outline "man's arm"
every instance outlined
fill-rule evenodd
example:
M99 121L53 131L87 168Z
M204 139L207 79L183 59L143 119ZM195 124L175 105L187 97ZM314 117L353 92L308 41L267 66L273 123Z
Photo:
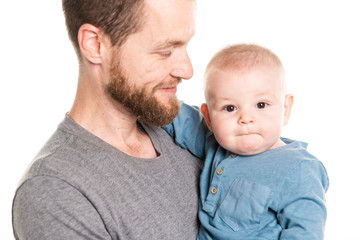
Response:
M172 123L168 125L163 127L175 140L177 144L183 148L188 150L196 156L200 158L205 158L206 137L211 133L208 128L202 115L197 107L192 106L182 103L180 112L176 119Z
M111 239L99 214L89 200L72 186L60 179L44 176L39 176L24 182L17 191L13 203L13 226L15 238L19 240L66 239Z

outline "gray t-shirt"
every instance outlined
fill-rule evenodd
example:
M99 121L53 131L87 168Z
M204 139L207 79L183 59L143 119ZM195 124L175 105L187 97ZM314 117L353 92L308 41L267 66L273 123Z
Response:
M127 155L108 144L83 128L67 116L36 157L24 176L15 195L13 205L13 224L15 239L123 239L187 239L195 239L198 231L197 211L198 207L198 181L202 162L187 151L175 145L171 137L161 128L146 125L142 125L152 141L159 155L153 159L140 159Z

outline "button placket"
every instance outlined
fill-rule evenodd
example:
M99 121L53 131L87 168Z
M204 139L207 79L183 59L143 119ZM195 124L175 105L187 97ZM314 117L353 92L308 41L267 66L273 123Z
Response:
M224 169L220 168L216 171L217 176L218 174L217 181L217 182L221 182L220 178L220 174L221 175L223 174L223 170ZM215 186L213 187L212 187L210 191L212 194L216 194L218 192L218 188Z
M224 172L224 168L227 164L226 158L227 159L231 157L229 156L224 156L223 154L221 161L214 161L212 167L216 169L215 170L212 174L212 176L210 182L207 196L202 209L212 216L215 212L218 200L221 195L221 189L220 187L222 180ZM217 162L218 164L214 163Z

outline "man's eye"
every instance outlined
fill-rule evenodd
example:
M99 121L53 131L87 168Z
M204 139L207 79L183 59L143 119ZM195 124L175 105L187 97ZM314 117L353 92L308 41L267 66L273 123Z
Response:
M232 105L228 105L230 106L226 106L225 109L227 112L232 112L236 110L236 107Z
M257 108L261 109L265 108L268 104L264 102L260 102L258 103L257 104Z
M162 51L158 53L163 57L167 57L171 56L172 52L173 51Z

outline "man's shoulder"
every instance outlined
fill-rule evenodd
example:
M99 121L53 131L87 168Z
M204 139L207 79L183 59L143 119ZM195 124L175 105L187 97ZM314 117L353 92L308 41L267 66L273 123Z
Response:
M60 125L59 127L40 150L29 165L20 183L20 185L27 180L41 176L53 177L61 179L66 178L67 175L73 175L80 171L84 170L85 161L88 161L95 154L99 154L101 151L101 147L97 146L87 139L83 138L64 128Z

